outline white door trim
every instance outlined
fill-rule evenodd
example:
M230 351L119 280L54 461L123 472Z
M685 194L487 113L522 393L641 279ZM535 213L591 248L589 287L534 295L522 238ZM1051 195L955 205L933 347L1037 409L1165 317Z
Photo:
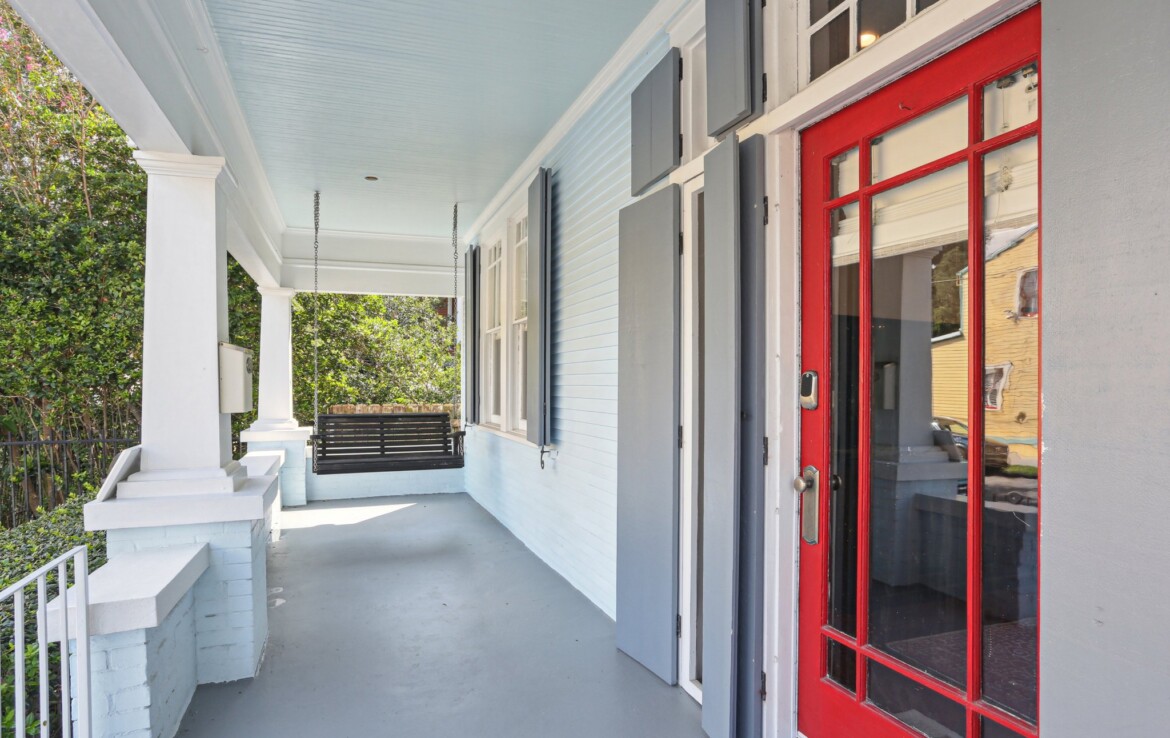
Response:
M679 571L679 610L681 627L678 641L679 685L693 698L702 705L702 685L694 679L697 656L696 615L697 602L695 584L698 527L696 513L699 472L696 452L699 429L698 416L697 369L703 359L699 351L696 290L699 280L696 238L699 223L696 208L698 196L703 186L703 175L699 174L682 185L682 193L681 326L680 416L683 432L680 460Z

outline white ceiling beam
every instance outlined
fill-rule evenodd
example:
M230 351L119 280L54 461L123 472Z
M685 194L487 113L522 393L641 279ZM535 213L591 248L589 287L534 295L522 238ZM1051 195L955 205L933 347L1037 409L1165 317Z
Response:
M147 150L184 154L192 153L179 133L90 4L85 0L9 0L12 6L39 37L74 74L102 106L113 115L123 129L139 148Z

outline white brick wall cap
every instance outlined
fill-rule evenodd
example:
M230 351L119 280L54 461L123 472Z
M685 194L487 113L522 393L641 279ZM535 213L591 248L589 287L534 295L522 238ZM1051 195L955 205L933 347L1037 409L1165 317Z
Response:
M105 635L155 627L161 624L210 564L210 552L208 543L175 546L123 554L94 571L89 577L89 626L91 635ZM61 639L60 622L61 597L56 597L48 605L49 640ZM75 588L71 587L68 592L70 632L74 634L76 618Z
M249 477L273 475L279 474L280 468L284 464L285 452L280 449L267 449L263 450L250 451L239 460L246 469Z
M240 437L244 443L260 442L283 442L296 441L307 442L314 429L310 426L304 426L290 429L258 430L247 429L241 432Z
M248 477L235 493L179 494L146 498L95 500L85 505L85 527L89 531L258 520L264 519L268 509L275 499L279 486L277 474Z

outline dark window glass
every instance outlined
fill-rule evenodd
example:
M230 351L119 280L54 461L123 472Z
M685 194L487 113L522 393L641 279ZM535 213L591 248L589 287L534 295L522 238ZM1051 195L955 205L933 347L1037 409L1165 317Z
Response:
M839 6L845 0L811 0L810 5L810 19L809 24L810 26L815 24L829 13L833 9Z
M857 33L858 31L857 48L865 48L906 21L906 3L902 0L859 0L857 7L858 18Z
M916 5L916 12L921 12L927 8L931 7L939 2L939 0L917 0Z
M831 680L852 692L856 692L856 653L850 648L830 639L826 639L828 648L827 655L828 659L827 674Z
M917 731L927 736L943 738L963 738L966 734L966 711L963 706L932 690L925 687L878 663L870 661L868 665L868 696L871 703Z
M810 47L811 65L810 81L816 79L848 58L850 53L849 28L849 14L847 10L832 20L825 26L812 35Z

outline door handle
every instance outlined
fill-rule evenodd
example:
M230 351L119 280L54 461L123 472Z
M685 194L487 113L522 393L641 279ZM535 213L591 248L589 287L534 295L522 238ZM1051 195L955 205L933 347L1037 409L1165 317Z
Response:
M810 465L805 467L801 476L795 478L793 484L794 490L801 495L800 511L801 517L801 534L804 541L811 545L817 544L819 539L819 503L820 471L815 467Z

